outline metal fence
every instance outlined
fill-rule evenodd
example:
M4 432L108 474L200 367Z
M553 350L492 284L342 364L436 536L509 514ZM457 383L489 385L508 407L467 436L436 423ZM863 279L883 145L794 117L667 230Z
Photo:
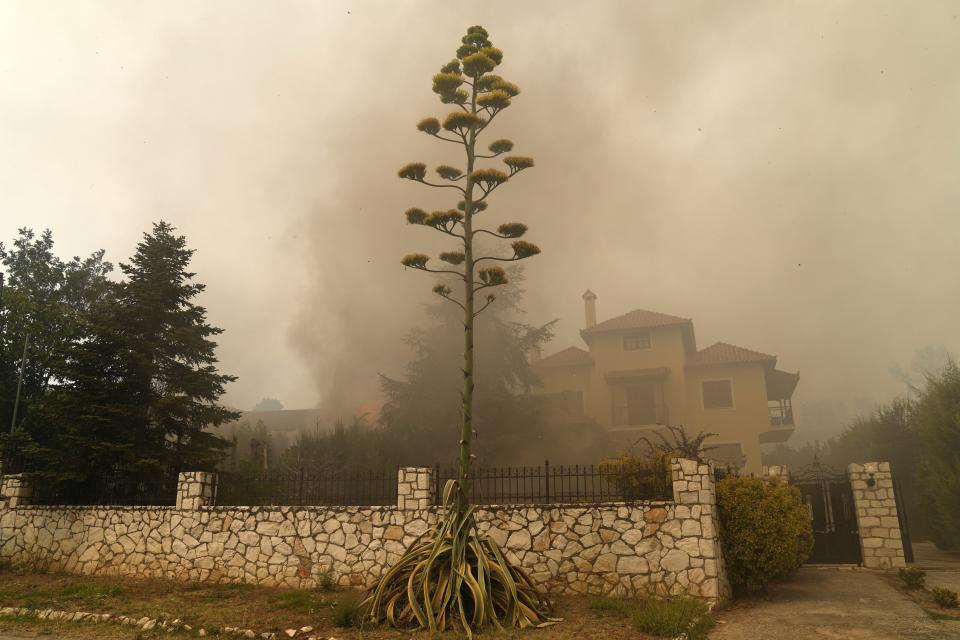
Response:
M235 472L220 472L218 480L217 505L236 506L272 505L277 506L376 506L397 504L397 471L313 472L302 468L295 471L283 470L251 473Z
M174 470L161 470L148 473L131 471L123 468L113 468L79 482L54 484L48 483L39 478L30 480L33 487L31 502L38 505L116 506L172 506L176 504L178 472Z
M470 475L471 499L475 504L492 505L527 504L560 504L622 502L645 500L671 500L673 496L670 466L666 461L641 464L608 463L597 465L552 465L547 459L541 467L473 468ZM435 492L439 502L445 482L458 478L455 469L442 469L438 466L434 470Z

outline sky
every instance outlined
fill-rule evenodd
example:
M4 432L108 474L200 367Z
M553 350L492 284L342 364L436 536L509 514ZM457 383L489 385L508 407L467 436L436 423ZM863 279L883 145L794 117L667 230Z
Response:
M960 353L959 317L960 87L960 8L952 2L414 2L76 1L62 4L12 0L0 4L0 238L9 243L19 227L52 228L61 256L84 255L102 247L113 262L125 261L153 220L166 219L188 238L211 322L225 329L218 351L224 371L240 376L224 396L227 404L247 410L264 396L278 397L288 409L324 405L346 413L377 395L377 373L399 374L410 355L402 336L425 319L432 281L398 264L405 253L446 249L430 232L404 224L405 208L450 208L449 200L395 177L405 162L452 163L451 150L415 130L418 119L448 111L430 90L430 76L452 57L466 26L483 24L506 57L498 72L524 91L490 129L538 164L492 196L489 222L524 221L543 254L526 263L526 322L558 320L555 348L580 344L583 290L595 291L600 320L640 307L693 318L700 346L721 340L779 356L779 368L802 373L796 403L870 403L904 391L891 366L908 367L917 349L933 347Z

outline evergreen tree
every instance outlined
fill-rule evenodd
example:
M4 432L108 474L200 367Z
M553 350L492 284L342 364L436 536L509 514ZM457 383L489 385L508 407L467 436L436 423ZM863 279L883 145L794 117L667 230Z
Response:
M39 379L52 382L33 395L16 439L25 469L40 487L79 500L93 498L103 478L115 469L127 478L127 486L180 470L212 469L229 444L207 430L240 415L217 404L226 383L235 378L217 372L214 337L222 331L206 323L206 310L193 301L204 288L187 269L193 252L168 224L160 222L143 239L129 265L120 265L128 280L117 284L93 277L104 270L96 260L83 278L79 269L66 269L65 282L86 282L92 295L74 295L70 304L62 303L59 308L71 320L45 348L50 350L49 367L31 361L26 369ZM49 291L49 287L34 286L37 291Z
M960 368L952 358L941 372L930 375L918 401L912 407L914 429L919 441L919 453L918 458L920 489L926 524L933 541L943 549L960 550Z
M539 247L520 239L528 228L520 222L503 223L494 230L479 227L476 217L487 210L491 194L534 163L530 157L503 156L505 171L480 163L510 153L514 143L503 139L490 142L487 153L478 152L477 144L498 114L511 105L520 88L492 72L502 63L503 53L492 45L484 28L470 26L454 58L433 75L433 90L444 104L455 106L441 121L431 116L420 121L417 129L463 151L464 168L442 164L434 168L441 182L428 180L426 163L414 162L401 168L398 176L433 188L454 190L460 199L456 207L429 213L419 208L407 209L406 218L409 224L429 227L453 239L456 247L440 254L441 268L428 267L429 257L418 253L403 257L403 266L445 276L450 281L437 284L432 291L461 309L463 330L462 386L460 404L457 478L444 488L443 504L447 507L444 518L414 544L382 578L367 600L372 620L437 630L456 625L468 633L485 626L506 627L542 626L554 622L546 616L550 606L523 571L507 561L493 540L477 531L471 499L470 472L473 459L474 418L475 318L497 299L492 291L508 282L504 269L490 262L512 262L540 254ZM509 254L481 254L477 236L511 241Z
M218 404L226 384L236 377L218 373L214 337L223 331L207 323L206 309L193 302L206 286L193 281L195 274L187 270L194 251L187 248L185 237L174 234L174 228L162 221L153 225L152 233L145 234L129 264L120 264L128 280L120 287L115 318L122 349L117 360L119 378L127 400L126 410L136 463L185 470L212 469L228 446L228 442L209 432L209 428L237 418L241 415Z

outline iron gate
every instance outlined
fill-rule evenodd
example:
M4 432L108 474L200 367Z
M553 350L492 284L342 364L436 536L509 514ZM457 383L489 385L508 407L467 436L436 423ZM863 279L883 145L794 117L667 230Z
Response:
M815 546L808 563L814 564L860 564L862 560L853 494L849 480L845 474L830 469L815 459L810 466L796 474L791 474L791 482L798 487L812 519Z

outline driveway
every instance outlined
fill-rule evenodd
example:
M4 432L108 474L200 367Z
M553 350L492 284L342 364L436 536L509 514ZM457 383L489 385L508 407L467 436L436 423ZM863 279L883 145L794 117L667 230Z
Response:
M773 640L812 639L846 640L960 640L960 622L944 622L933 620L918 606L888 584L877 574L861 569L804 567L788 580L773 587L763 596L746 600L718 613L719 624L709 636L711 640Z

